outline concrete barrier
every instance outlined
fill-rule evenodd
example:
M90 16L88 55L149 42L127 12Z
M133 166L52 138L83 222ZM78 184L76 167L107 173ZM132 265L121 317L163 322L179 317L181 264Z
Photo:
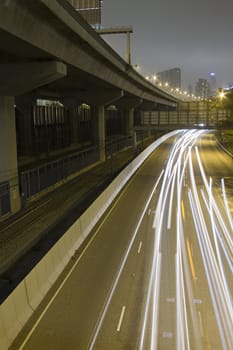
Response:
M71 246L70 255L72 256L75 252L80 246L82 242L82 238L81 233L82 235L80 224L80 220L78 220L68 229L67 234L69 237Z
M8 340L10 344L12 343L15 338L15 336L19 333L22 328L23 325L19 322L18 317L16 310L14 299L12 295L10 295L1 306L0 313L3 329L5 333L4 338L6 337L5 342ZM17 304L21 302L21 297L17 302ZM1 350L4 349L1 343ZM19 307L16 308L19 310Z
M0 307L0 350L7 350L14 339L42 300L45 295L63 270L75 252L80 246L109 206L132 176L152 152L165 140L175 135L181 131L175 131L165 135L151 145L145 150L124 169L113 181L108 187L68 230L26 277L23 281L4 302Z
M16 314L18 320L22 326L23 326L30 316L32 315L33 311L28 302L28 300L26 292L25 281L22 281L12 293L10 297L12 299Z
M36 272L38 268L38 266L36 266L26 277L24 280L25 281L25 285L28 301L28 303L33 310L35 310L41 301L44 295L41 291L42 286L40 286L38 281L37 278ZM45 276L44 281L44 283L47 283L47 276ZM39 265L41 263L40 261Z
M9 339L7 338L6 334L6 330L4 328L3 319L3 315L1 311L1 308L0 311L0 345L2 350L4 350L8 349L11 343Z

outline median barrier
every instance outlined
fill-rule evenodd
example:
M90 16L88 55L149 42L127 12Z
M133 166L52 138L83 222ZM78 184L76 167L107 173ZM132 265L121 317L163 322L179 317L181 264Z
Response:
M0 311L0 345L2 350L7 350L11 344L11 343L8 338L7 339L5 328L4 330L3 320L3 316L1 312L1 309Z
M61 272L64 268L65 267L63 259L61 259L61 243L62 245L61 238L52 248L48 253L47 252L50 262L50 263L53 268L53 269L48 277L51 281L55 281Z
M50 287L54 283L69 261L71 257L80 246L91 231L94 226L128 181L149 155L165 140L181 131L175 131L165 135L155 142L144 151L125 168L113 181L108 187L96 200L67 231L26 277L24 280L0 306L0 350L7 350L9 346L18 334L31 315L31 309L35 310Z
M70 239L71 249L70 253L72 257L73 255L80 246L82 242L81 231L80 225L80 221L79 219L68 229L67 234L69 237Z
M64 237L57 242L55 246L56 246L57 250L57 253L60 258L60 261L58 269L58 270L60 274L60 271L64 269L65 265L66 266L70 259L69 250L69 248L66 235L64 235Z
M52 281L49 277L52 272L54 268L54 266L51 266L50 259L50 257L47 253L42 260L36 265L32 273L35 274L38 287L38 292L40 292L39 298L41 294L44 297L52 285L56 278L53 280Z
M12 291L11 297L15 310L17 319L20 323L23 326L28 319L32 314L33 313L33 309L29 306L26 290L25 281L22 281L13 292Z
M19 321L17 317L17 313L16 311L15 304L12 299L14 299L12 295L10 295L1 306L0 314L2 322L4 333L5 331L5 336L9 341L10 345L12 343L15 338L15 336L19 333L23 326ZM0 342L1 348L1 350L4 349L1 343ZM21 299L17 301L20 303Z
M36 266L26 277L24 280L28 299L28 303L34 311L41 301L43 297L43 294L42 294L40 289L41 287L38 282L36 274L36 272L38 268L38 266ZM46 277L44 283L47 283L47 279ZM42 262L38 263L41 264Z

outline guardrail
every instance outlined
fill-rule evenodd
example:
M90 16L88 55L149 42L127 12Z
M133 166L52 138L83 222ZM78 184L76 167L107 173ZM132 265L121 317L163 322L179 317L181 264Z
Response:
M27 321L66 266L76 251L87 237L98 221L125 185L150 154L164 141L180 132L176 130L161 137L148 147L131 162L113 181L105 190L68 230L19 285L15 289L7 299L0 305L0 346L1 350L7 350Z
M71 175L96 162L99 160L99 147L90 147L86 149L58 159L26 171L20 173L20 181L21 195L24 200L26 200L55 184L65 179ZM132 136L128 137L123 137L108 141L106 144L106 156L111 155L127 147L133 147L133 141ZM138 144L143 143L143 141L146 136L142 134L138 134ZM0 189L0 196L1 194L1 187Z
M20 176L20 180L21 194L24 199L28 199L34 195L66 178L74 173L79 171L84 168L98 161L99 157L99 151L98 147L92 147L72 154L51 162L46 163L41 166L31 169L27 171L21 172Z

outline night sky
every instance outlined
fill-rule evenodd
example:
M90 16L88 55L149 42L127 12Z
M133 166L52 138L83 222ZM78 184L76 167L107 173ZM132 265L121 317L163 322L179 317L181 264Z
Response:
M102 11L102 27L132 26L134 32L132 36L132 64L139 64L142 75L147 75L180 66L182 77L182 88L186 89L190 83L194 85L199 78L208 78L210 72L216 72L217 87L221 87L233 82L233 0L111 0L103 0ZM125 58L126 44L125 35L103 36L119 54Z

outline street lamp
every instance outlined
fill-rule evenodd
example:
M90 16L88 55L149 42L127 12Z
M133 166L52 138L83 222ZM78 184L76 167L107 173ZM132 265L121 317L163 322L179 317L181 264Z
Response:
M222 100L225 96L225 95L224 91L220 91L219 94L220 99Z

